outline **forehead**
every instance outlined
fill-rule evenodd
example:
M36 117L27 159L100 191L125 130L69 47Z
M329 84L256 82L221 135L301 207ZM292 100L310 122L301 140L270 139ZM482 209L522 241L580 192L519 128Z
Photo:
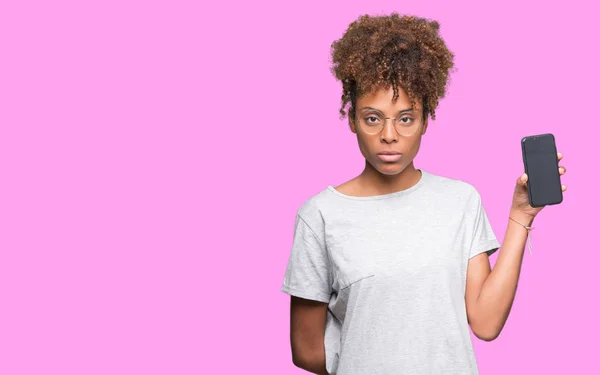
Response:
M357 100L356 104L359 111L363 111L363 107L370 107L375 108L384 112L394 112L411 108L411 102L409 97L405 91L400 87L398 87L398 97L395 102L393 100L393 88L390 87L386 89L380 89L360 96ZM418 99L415 106L415 109L420 109L420 103Z

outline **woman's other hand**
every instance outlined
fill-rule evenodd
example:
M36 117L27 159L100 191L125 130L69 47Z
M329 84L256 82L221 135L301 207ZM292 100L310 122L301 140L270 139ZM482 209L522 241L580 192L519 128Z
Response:
M511 215L522 217L524 221L531 222L535 217L544 207L532 207L529 203L527 188L527 183L528 177L526 173L524 173L517 179L517 183L514 192L511 210ZM563 166L559 166L559 172L560 176L564 175L567 169ZM563 156L559 151L557 155L559 163L562 160ZM562 184L562 192L566 191L566 186Z

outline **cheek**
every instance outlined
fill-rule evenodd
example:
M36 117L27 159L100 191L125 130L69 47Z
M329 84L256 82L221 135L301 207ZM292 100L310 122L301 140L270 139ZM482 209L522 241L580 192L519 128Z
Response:
M370 158L372 154L376 152L376 145L374 145L374 140L367 138L359 136L357 136L357 141L362 155L366 158Z
M415 156L418 152L420 148L421 141L421 137L419 136L420 137L415 137L415 139L411 140L410 147L410 151L411 155Z

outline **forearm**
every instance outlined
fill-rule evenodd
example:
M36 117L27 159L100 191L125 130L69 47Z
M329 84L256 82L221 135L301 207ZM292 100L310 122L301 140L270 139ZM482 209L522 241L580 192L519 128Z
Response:
M329 375L326 369L326 362L324 348L320 350L312 355L306 356L302 359L294 360L294 364L298 367L304 370L315 374L322 375Z
M496 263L483 285L476 303L480 322L486 322L486 331L491 332L489 336L497 336L502 329L509 315L516 293L528 231L522 226L509 219L507 228ZM513 211L509 214L513 219L527 226L531 226L533 217Z
M297 367L301 368L306 371L319 375L329 375L326 369L325 364L325 363L324 359L321 363L316 361L312 362L306 362L297 364Z

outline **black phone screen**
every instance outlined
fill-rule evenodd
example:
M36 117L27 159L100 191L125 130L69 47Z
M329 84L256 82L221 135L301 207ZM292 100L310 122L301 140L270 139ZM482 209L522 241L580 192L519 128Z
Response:
M522 142L523 158L525 169L528 176L528 187L529 199L531 206L536 207L561 203L563 198L559 171L558 170L558 160L554 136L550 134L531 136L523 138Z

